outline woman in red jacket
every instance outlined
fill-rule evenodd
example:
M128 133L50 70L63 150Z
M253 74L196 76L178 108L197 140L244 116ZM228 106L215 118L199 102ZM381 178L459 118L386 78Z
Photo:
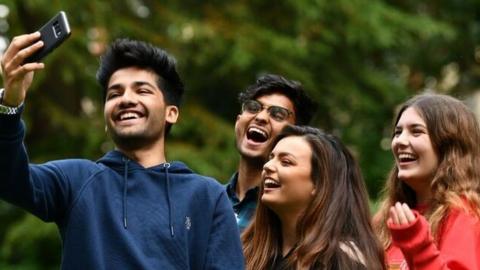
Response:
M466 269L471 270L480 269L480 148L480 131L475 115L460 101L447 95L429 94L414 96L402 106L396 118L391 146L395 160L395 164L387 181L385 191L385 198L375 219L377 232L386 249L386 258L389 269L409 269L413 270L438 269Z

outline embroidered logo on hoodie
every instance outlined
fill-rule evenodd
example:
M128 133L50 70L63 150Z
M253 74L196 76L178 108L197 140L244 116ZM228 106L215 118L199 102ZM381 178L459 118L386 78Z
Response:
M190 230L191 226L191 220L189 216L186 216L185 219L185 226L186 230Z

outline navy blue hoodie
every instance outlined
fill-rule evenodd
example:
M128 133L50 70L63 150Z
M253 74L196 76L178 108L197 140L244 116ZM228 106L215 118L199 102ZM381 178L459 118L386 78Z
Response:
M195 174L181 162L166 163L146 169L117 151L110 152L96 162L80 159L57 160L40 165L29 164L23 141L25 131L19 115L0 115L0 198L25 209L45 221L57 223L63 242L62 269L244 269L244 264L239 235L234 215L223 187L213 179Z

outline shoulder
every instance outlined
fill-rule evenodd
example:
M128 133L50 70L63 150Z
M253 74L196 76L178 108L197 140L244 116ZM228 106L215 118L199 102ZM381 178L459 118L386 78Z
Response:
M47 167L56 168L67 173L70 176L84 176L87 174L89 175L104 170L106 167L100 164L98 164L90 160L84 159L65 159L61 160L50 161L42 165Z
M177 161L170 163L169 174L171 178L175 181L182 182L189 185L189 188L194 190L197 189L205 189L211 191L217 192L221 192L225 190L224 186L218 182L215 178L208 176L199 174L188 168L184 163Z
M219 181L212 177L198 174L195 173L191 175L192 179L191 180L195 182L198 185L208 190L216 192L221 192L226 191L224 187Z
M46 164L53 164L60 167L72 167L70 168L78 167L89 168L98 167L96 163L93 161L86 159L79 159L73 158L75 159L63 159L52 161L47 162Z
M41 164L31 164L30 168L32 176L36 176L40 178L51 179L56 179L66 184L71 188L78 191L83 186L100 175L107 169L105 166L86 159L64 159L60 160L51 161Z
M449 211L445 218L442 222L441 227L441 232L442 234L454 232L460 232L464 234L468 231L472 231L480 235L480 219L476 214L469 210L465 208L456 207L452 207Z
M450 208L447 215L447 219L455 220L458 219L463 219L470 220L475 222L479 222L480 221L479 217L475 212L471 206L470 208L466 202L465 203L459 206L454 206L450 207Z

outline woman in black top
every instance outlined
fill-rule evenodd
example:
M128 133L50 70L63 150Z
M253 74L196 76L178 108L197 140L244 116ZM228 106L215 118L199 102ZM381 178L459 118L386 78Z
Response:
M315 128L294 126L287 126L277 138L268 162L264 166L262 174L263 183L255 218L242 235L246 265L248 270L285 269L385 269L384 263L383 250L376 238L371 225L367 192L357 164L350 153L338 139Z

